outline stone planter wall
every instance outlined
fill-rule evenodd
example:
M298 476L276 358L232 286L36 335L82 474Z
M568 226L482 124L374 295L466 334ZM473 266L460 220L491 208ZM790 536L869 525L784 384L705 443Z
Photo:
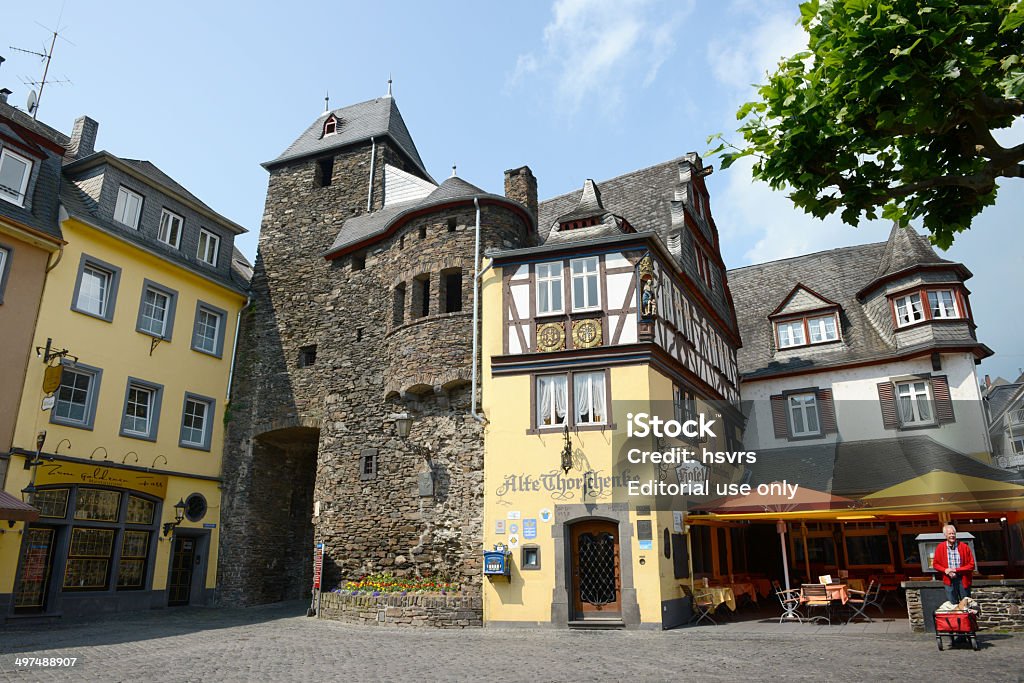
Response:
M482 598L478 596L374 595L363 594L355 595L343 593L325 593L322 598L319 618L369 626L402 626L448 628L467 628L482 627Z
M991 580L976 580L971 588L972 597L979 602L978 631L1024 631L1024 579L995 581ZM926 632L930 629L925 620L932 618L930 611L923 608L921 594L922 590L942 590L942 584L939 580L932 582L905 582L907 606L912 632Z

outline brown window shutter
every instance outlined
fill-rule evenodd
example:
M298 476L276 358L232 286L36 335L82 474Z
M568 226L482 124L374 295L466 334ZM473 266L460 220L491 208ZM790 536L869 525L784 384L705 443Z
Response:
M948 382L948 377L944 375L939 376L934 376L931 378L933 394L937 423L942 424L955 422L955 418L953 408Z
M883 425L885 429L899 429L900 425L899 417L896 403L894 387L891 382L879 382L877 386L883 421Z
M788 417L786 407L786 398L781 395L773 395L771 398L772 415L775 437L781 439L785 439L789 437L788 422Z
M817 392L817 398L819 409L819 416L822 433L827 434L838 432L833 399L833 393L831 389L819 389Z

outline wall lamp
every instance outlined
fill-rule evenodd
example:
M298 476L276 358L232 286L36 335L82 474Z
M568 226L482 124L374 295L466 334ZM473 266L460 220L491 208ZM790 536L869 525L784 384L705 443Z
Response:
M174 505L175 511L175 522L165 522L163 526L163 534L165 537L170 535L173 530L182 523L186 506L183 499L179 499L179 502Z
M397 436L402 439L407 439L410 433L413 417L409 414L405 412L393 414L389 417L394 420Z

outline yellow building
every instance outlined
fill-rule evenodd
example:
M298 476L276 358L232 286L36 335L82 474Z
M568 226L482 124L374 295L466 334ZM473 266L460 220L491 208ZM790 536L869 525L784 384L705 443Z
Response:
M40 512L36 522L15 524L0 537L0 604L3 615L40 614L68 615L210 602L216 585L223 435L237 321L246 300L245 279L236 267L232 240L245 229L220 216L149 162L124 159L92 150L97 123L79 118L69 145L75 160L64 165L60 199L60 226L66 245L60 260L47 277L31 347L37 349L26 373L4 490L31 503Z
M687 590L694 580L685 513L686 495L632 495L629 482L682 484L690 478L687 466L632 462L629 448L642 445L649 451L679 448L722 450L738 442L738 335L698 157L691 155L597 185L589 180L582 190L539 204L541 246L495 253L483 279L483 412L488 421L485 434L485 477L484 550L508 548L508 576L487 573L498 566L485 561L484 618L488 624L526 623L556 626L662 628L677 625L690 617ZM642 412L684 422L703 413L717 415L715 438L631 438L626 431L631 416ZM713 485L735 482L736 468L703 467L700 479Z

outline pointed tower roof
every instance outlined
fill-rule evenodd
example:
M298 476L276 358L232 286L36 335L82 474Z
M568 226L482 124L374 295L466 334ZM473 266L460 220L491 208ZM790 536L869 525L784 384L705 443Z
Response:
M386 96L323 113L285 150L276 158L262 164L268 170L284 163L310 156L318 155L356 143L387 135L427 178L431 179L400 113L393 97ZM324 125L330 116L337 121L335 132L325 134Z
M858 297L862 297L886 281L898 278L903 274L915 270L950 269L962 280L969 279L973 274L962 264L941 258L936 254L928 240L911 227L904 228L894 224L872 280L858 292Z

